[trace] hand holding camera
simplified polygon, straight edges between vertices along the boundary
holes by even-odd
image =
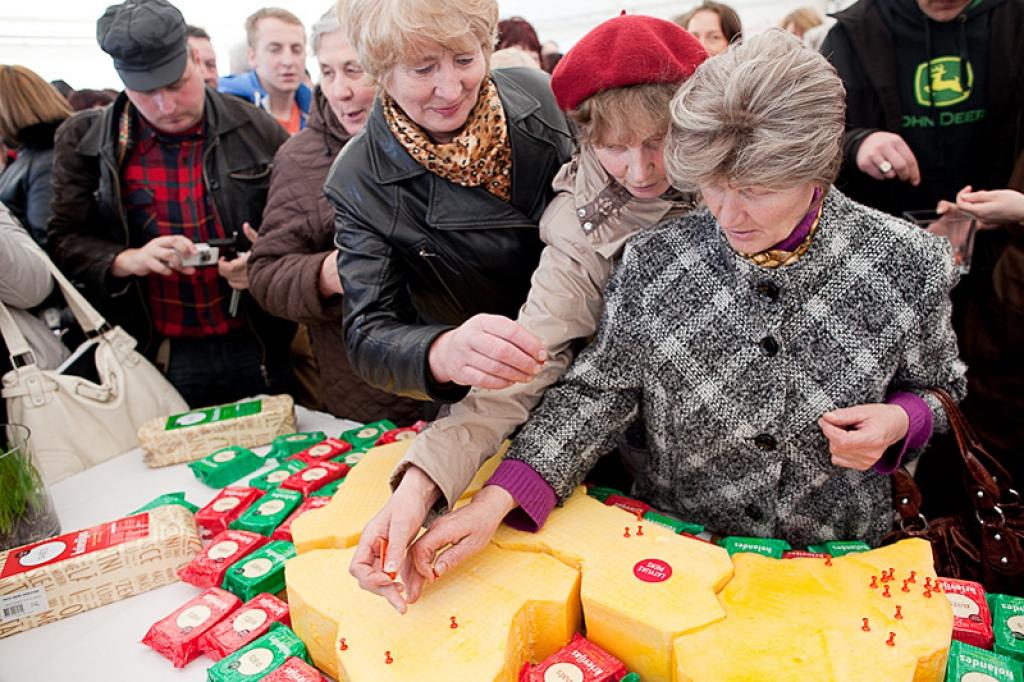
[[[116,255],[111,267],[111,274],[115,277],[145,276],[151,274],[170,275],[174,270],[190,276],[195,272],[194,265],[189,265],[200,255],[198,246],[183,236],[177,235],[155,237],[140,248],[129,248]]]

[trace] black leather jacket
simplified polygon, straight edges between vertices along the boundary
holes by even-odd
[[[364,130],[345,147],[329,173],[324,191],[336,209],[336,241],[342,286],[345,340],[352,366],[370,385],[408,397],[449,402],[463,398],[466,387],[435,384],[429,373],[426,353],[437,336],[481,312],[515,317],[526,296],[542,247],[537,224],[553,193],[551,183],[558,169],[570,158],[574,142],[568,124],[554,101],[547,75],[535,69],[498,70],[492,74],[505,110],[512,148],[512,201],[504,202],[483,189],[458,186],[426,170],[405,151],[388,128],[378,102]]]
[[[0,200],[30,233],[35,241],[41,245],[45,244],[47,226],[50,216],[50,206],[52,197],[51,178],[54,133],[60,122],[38,124],[18,131],[19,145],[17,159],[0,174]]]
[[[117,159],[118,121],[128,99],[122,93],[114,103],[103,109],[81,112],[68,119],[58,130],[55,143],[53,174],[54,197],[48,248],[61,270],[77,284],[112,324],[121,325],[138,340],[140,350],[153,357],[161,341],[154,328],[138,278],[115,279],[108,274],[114,259],[124,249],[140,247],[147,239],[129,227],[121,197],[120,172]],[[273,159],[277,149],[288,136],[270,115],[239,99],[206,88],[205,111],[207,128],[203,180],[224,228],[240,230],[246,220],[258,231],[266,201]],[[272,371],[287,361],[287,350],[294,332],[294,325],[265,314],[246,293],[242,298],[242,309],[264,348],[264,371]]]

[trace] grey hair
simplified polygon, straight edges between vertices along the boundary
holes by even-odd
[[[335,6],[333,6],[318,19],[311,28],[310,37],[310,43],[312,54],[315,57],[318,53],[322,36],[342,30],[342,26]]]
[[[759,186],[782,190],[809,182],[827,186],[836,179],[842,158],[842,141],[845,125],[845,89],[835,70],[823,56],[805,47],[796,37],[777,29],[754,36],[705,61],[680,88],[670,105],[672,121],[665,149],[665,166],[670,183],[682,190],[695,190],[699,185],[722,181],[739,187]]]

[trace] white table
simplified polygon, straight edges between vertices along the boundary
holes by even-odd
[[[170,662],[139,642],[151,625],[200,593],[199,588],[180,582],[0,640],[0,682],[62,682],[66,680],[116,682],[147,681],[199,682],[206,680],[206,670],[213,662],[203,655],[182,670],[174,669]],[[136,449],[53,485],[51,491],[64,533],[119,518],[164,493],[184,491],[188,501],[201,507],[209,502],[219,491],[199,482],[185,464],[151,470],[143,464],[141,450]],[[332,437],[361,424],[296,407],[298,431],[320,430]],[[251,476],[258,476],[272,468],[268,465]],[[255,450],[262,455],[268,447]]]

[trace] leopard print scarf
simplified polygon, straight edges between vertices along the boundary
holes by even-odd
[[[511,171],[512,153],[504,109],[494,82],[488,77],[481,86],[480,94],[463,127],[451,143],[435,143],[386,93],[382,95],[383,113],[389,128],[406,151],[427,170],[449,181],[464,187],[480,187],[504,201],[511,199]]]

